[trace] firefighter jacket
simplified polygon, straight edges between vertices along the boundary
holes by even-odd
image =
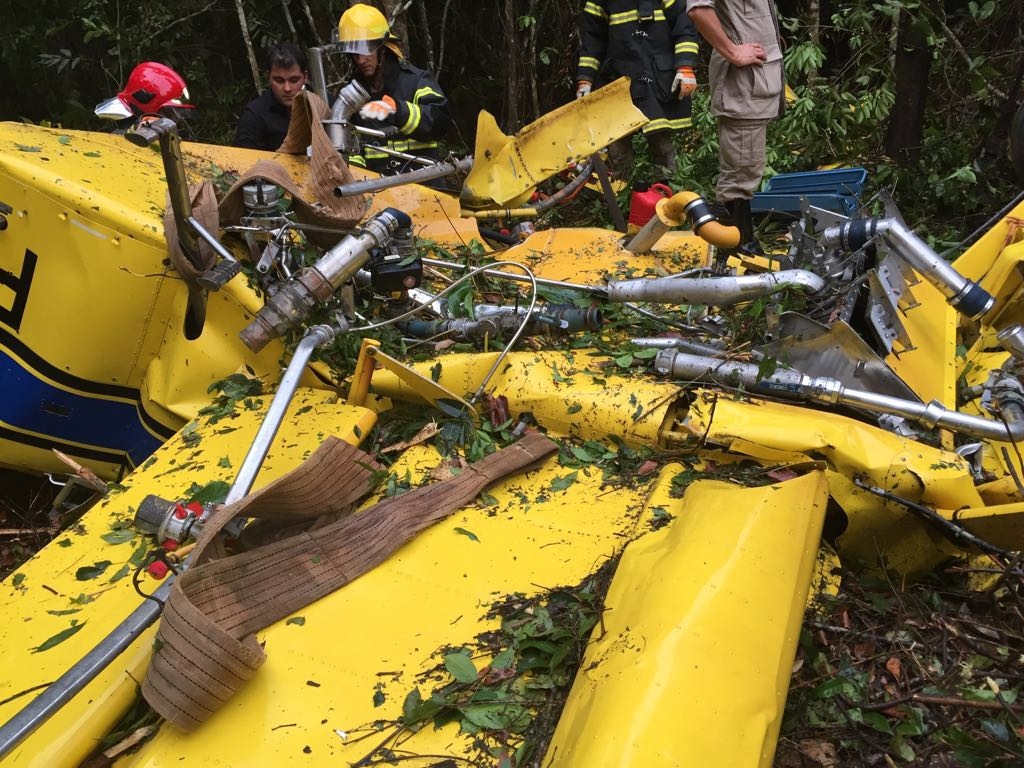
[[[577,79],[588,81],[599,87],[623,76],[631,77],[631,101],[651,120],[643,129],[644,133],[690,127],[691,102],[689,98],[677,99],[670,89],[678,67],[695,67],[698,53],[698,33],[687,15],[685,0],[587,0],[579,21],[581,43]]]
[[[686,10],[702,7],[713,8],[726,35],[735,43],[762,43],[767,58],[763,64],[740,67],[733,66],[717,51],[713,51],[709,63],[709,76],[711,91],[711,113],[717,116],[735,119],[768,120],[780,115],[785,107],[783,57],[777,20],[773,0],[686,0]]]
[[[433,76],[396,55],[389,46],[383,50],[383,85],[381,89],[370,91],[371,100],[378,100],[387,95],[395,101],[396,112],[383,121],[361,118],[358,113],[352,119],[353,123],[362,127],[395,132],[386,141],[362,136],[362,155],[349,157],[352,162],[383,174],[390,174],[421,167],[415,163],[411,165],[376,148],[382,144],[393,150],[434,159],[439,159],[438,139],[446,132],[449,124],[448,100]]]

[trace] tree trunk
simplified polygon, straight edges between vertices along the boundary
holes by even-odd
[[[252,73],[254,84],[257,92],[261,91],[262,80],[247,23],[243,0],[235,0],[237,14],[247,53]]]
[[[808,40],[817,47],[820,47],[820,10],[819,0],[809,0],[807,13],[808,23]],[[815,67],[807,71],[807,81],[813,83],[818,78],[818,69]]]
[[[447,23],[451,4],[451,0],[444,0],[443,10],[442,8],[440,31],[441,37],[439,47],[439,52],[437,66],[438,68],[435,74],[439,79],[441,75],[441,71],[444,67],[445,51],[447,39],[447,31],[448,27]]]
[[[521,84],[519,73],[519,51],[515,9],[515,0],[504,0],[503,7],[502,25],[505,38],[505,49],[509,54],[506,60],[507,68],[504,79],[506,84],[505,97],[505,130],[512,134],[520,128],[520,117],[519,108]]]
[[[909,13],[902,11],[900,17],[894,61],[895,82],[895,99],[885,142],[885,151],[898,165],[906,167],[915,164],[920,157],[925,111],[927,100],[931,55],[924,32]]]
[[[437,77],[437,74],[433,41],[430,29],[425,0],[417,0],[416,4],[418,13],[419,34],[422,36],[423,44],[425,51],[425,60],[426,68]]]

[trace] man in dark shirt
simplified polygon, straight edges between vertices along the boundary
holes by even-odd
[[[270,48],[267,55],[267,66],[269,87],[244,107],[239,119],[234,142],[235,146],[272,151],[277,150],[283,142],[289,126],[292,103],[296,94],[303,89],[308,80],[308,65],[305,53],[296,45],[289,43],[277,43]]]

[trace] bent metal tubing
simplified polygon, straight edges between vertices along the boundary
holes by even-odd
[[[758,365],[690,354],[673,350],[664,350],[657,355],[654,365],[657,372],[677,379],[743,386],[750,391],[828,405],[838,404],[857,407],[879,414],[894,414],[911,420],[929,429],[942,428],[975,438],[1002,441],[1024,439],[1024,399],[1019,381],[1012,377],[1004,377],[1003,392],[995,391],[995,400],[1001,419],[995,420],[950,410],[937,401],[925,404],[876,393],[848,388],[838,380],[825,377],[811,377],[792,369],[780,368],[770,375],[758,377]]]
[[[865,246],[876,236],[881,238],[891,249],[908,263],[940,292],[951,306],[971,320],[979,320],[993,307],[994,298],[978,284],[963,276],[944,260],[918,236],[896,218],[855,220],[826,228],[821,237],[821,243],[827,246],[840,247],[855,251]]]
[[[159,618],[175,577],[169,574],[150,598],[144,601],[98,644],[26,706],[0,727],[0,760],[66,704],[134,642],[141,634]],[[334,340],[337,331],[329,326],[319,325],[310,329],[298,344],[262,423],[224,503],[229,504],[239,500],[249,492],[295,392],[304,369],[315,349]]]

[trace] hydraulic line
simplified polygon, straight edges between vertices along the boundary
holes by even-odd
[[[929,429],[942,428],[975,438],[999,441],[1018,441],[1024,438],[1024,391],[1018,378],[1004,371],[991,389],[993,403],[1001,418],[997,420],[972,415],[949,409],[937,401],[924,404],[890,396],[846,387],[840,380],[824,377],[810,377],[794,369],[780,367],[768,375],[760,375],[759,365],[690,354],[673,350],[663,350],[656,356],[654,366],[656,371],[680,380],[709,382],[740,386],[755,392],[827,405],[842,405],[860,408],[875,413],[900,416],[911,420]]]

